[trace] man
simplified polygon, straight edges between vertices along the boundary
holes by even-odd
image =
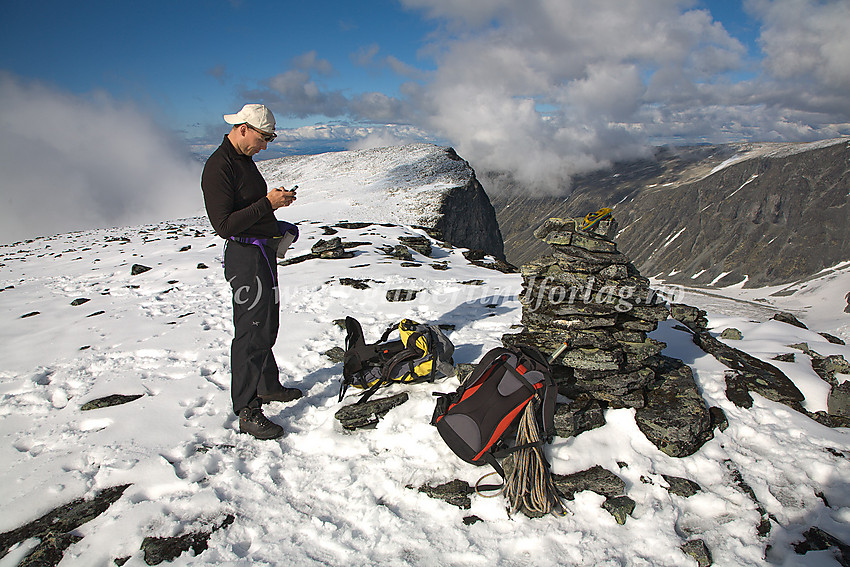
[[[234,413],[238,414],[240,432],[249,434],[259,439],[274,439],[283,435],[283,428],[267,419],[261,408],[262,403],[273,401],[287,402],[302,397],[301,391],[294,388],[283,388],[279,382],[279,372],[272,350],[279,328],[276,250],[281,234],[274,210],[288,206],[296,199],[295,191],[276,188],[268,191],[267,185],[252,158],[275,138],[275,120],[271,111],[262,104],[246,104],[238,113],[224,115],[224,120],[233,126],[220,146],[207,160],[202,174],[201,183],[207,214],[216,233],[225,239],[224,260],[225,277],[232,287],[234,332],[231,350],[231,394]]]

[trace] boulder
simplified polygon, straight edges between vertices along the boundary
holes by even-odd
[[[690,367],[677,359],[663,357],[664,363],[656,372],[656,380],[647,388],[646,405],[636,410],[635,420],[639,428],[650,441],[666,454],[675,457],[682,457],[690,455],[697,451],[705,442],[713,437],[710,414],[707,406],[695,384]]]
[[[625,488],[625,482],[620,477],[599,465],[596,465],[589,469],[568,475],[552,474],[552,480],[562,497],[568,500],[573,500],[576,493],[586,490],[590,490],[607,498],[623,495]]]

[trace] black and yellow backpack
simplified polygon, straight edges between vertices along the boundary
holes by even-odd
[[[436,325],[421,324],[409,319],[403,319],[396,325],[389,326],[377,343],[366,344],[360,323],[349,315],[345,321],[347,332],[343,365],[343,378],[340,388],[339,397],[341,401],[349,385],[365,390],[358,403],[364,402],[381,386],[392,383],[413,383],[430,381],[454,375],[455,370],[453,358],[454,346]],[[400,339],[389,341],[389,336],[397,327]]]

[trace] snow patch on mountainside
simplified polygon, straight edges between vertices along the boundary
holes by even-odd
[[[743,144],[735,155],[721,163],[712,169],[709,176],[728,167],[746,160],[763,157],[772,158],[780,158],[830,146],[841,143],[850,143],[850,138],[846,137],[823,140],[803,144],[797,143],[761,143]]]

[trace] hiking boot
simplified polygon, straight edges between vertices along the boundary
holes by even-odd
[[[279,391],[272,393],[258,396],[262,404],[276,401],[279,402],[289,402],[300,398],[304,395],[298,388],[288,388],[284,387]]]
[[[239,411],[239,427],[241,433],[246,433],[258,439],[265,440],[275,439],[280,437],[285,433],[282,427],[272,422],[265,416],[260,408],[256,408],[246,407]]]

